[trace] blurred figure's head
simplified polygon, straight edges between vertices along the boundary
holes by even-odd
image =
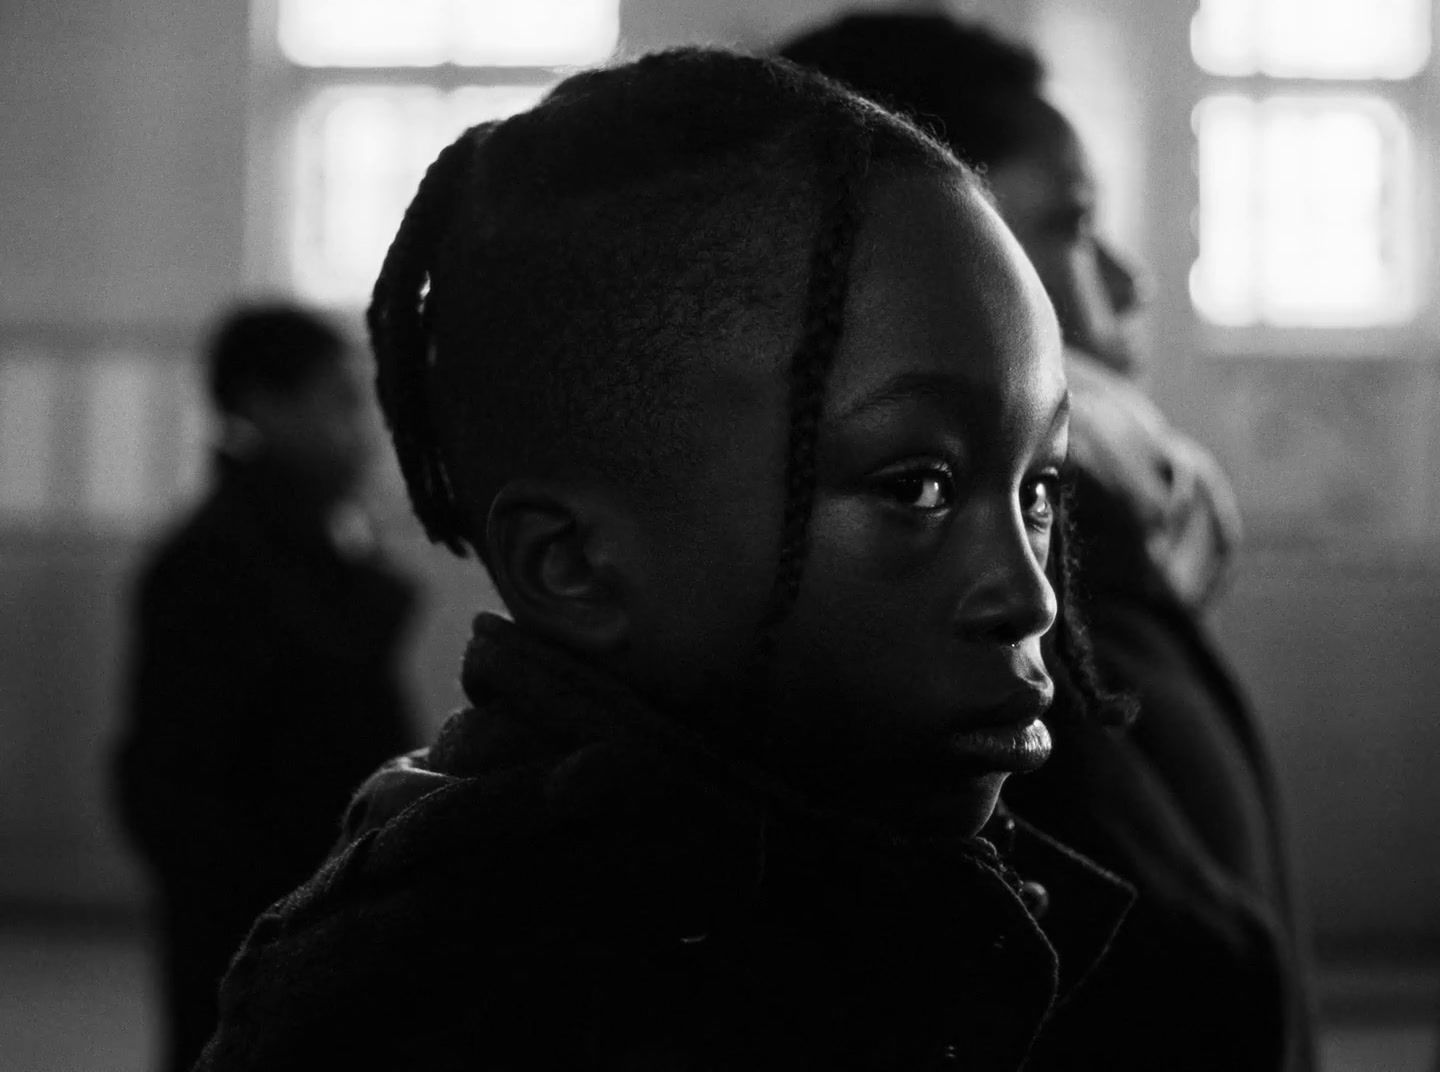
[[[349,345],[338,331],[319,316],[298,307],[283,304],[243,305],[223,317],[210,342],[208,353],[210,396],[227,430],[227,440],[244,452],[257,454],[289,471],[323,500],[339,500],[356,491],[370,454],[365,389]]]
[[[1140,298],[1134,274],[1094,233],[1096,190],[1089,162],[1072,125],[1043,97],[1044,66],[1034,51],[943,15],[853,14],[796,38],[780,49],[783,56],[823,73],[896,110],[914,117],[985,175],[1001,213],[1034,264],[1058,314],[1066,342],[1124,373],[1136,363],[1125,322]]]

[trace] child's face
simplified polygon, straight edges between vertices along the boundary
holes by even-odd
[[[914,175],[883,180],[866,201],[867,221],[857,238],[842,342],[825,389],[809,550],[798,600],[776,635],[769,762],[783,775],[829,805],[907,826],[970,834],[988,818],[1005,775],[1043,763],[1050,744],[1038,717],[1053,692],[1039,646],[1057,611],[1046,573],[1058,471],[1067,449],[1066,391],[1058,327],[1039,280],[995,213],[957,179]],[[704,462],[679,494],[653,508],[640,528],[646,575],[634,592],[637,629],[632,668],[665,699],[698,705],[737,684],[774,576],[782,509],[786,422],[784,369],[792,339],[708,370],[698,428]]]

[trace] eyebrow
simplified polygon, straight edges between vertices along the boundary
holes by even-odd
[[[872,410],[918,399],[934,401],[967,413],[985,409],[998,409],[1001,404],[999,393],[994,387],[976,385],[949,374],[934,372],[906,372],[893,377],[837,413],[835,419],[842,422],[857,418]],[[1048,426],[1054,428],[1070,411],[1071,403],[1069,390],[1062,395]]]

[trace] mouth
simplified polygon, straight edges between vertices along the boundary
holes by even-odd
[[[967,711],[963,726],[951,735],[950,744],[952,754],[969,766],[988,771],[1020,773],[1037,769],[1048,759],[1052,749],[1050,733],[1041,719],[1053,701],[1054,687],[1049,678],[1028,680],[995,704]]]

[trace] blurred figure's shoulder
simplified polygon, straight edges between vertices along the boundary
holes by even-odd
[[[142,603],[194,591],[198,586],[231,584],[242,580],[254,558],[254,550],[258,537],[255,524],[243,502],[215,487],[158,531],[141,557],[132,586],[132,598]]]

